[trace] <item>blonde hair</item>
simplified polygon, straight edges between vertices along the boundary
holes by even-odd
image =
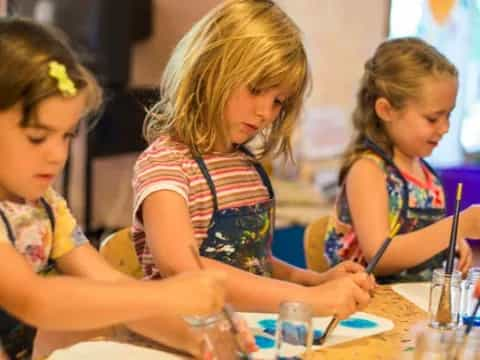
[[[84,116],[99,109],[102,99],[102,92],[92,74],[78,62],[70,48],[57,30],[41,25],[30,20],[17,18],[1,18],[0,26],[0,110],[6,110],[21,101],[24,115],[21,125],[27,127],[32,119],[29,115],[38,103],[51,96],[64,94],[59,88],[57,80],[49,74],[49,63],[55,61],[64,66],[69,77],[77,90],[86,90],[87,102]]]
[[[253,90],[260,91],[282,85],[291,90],[291,95],[284,104],[281,114],[274,122],[272,126],[263,133],[264,140],[259,158],[271,153],[291,155],[290,139],[296,121],[302,108],[304,96],[310,83],[310,74],[305,50],[302,43],[300,31],[293,21],[277,6],[270,0],[231,0],[223,3],[215,8],[197,23],[193,27],[178,44],[164,71],[160,88],[160,101],[150,109],[144,124],[144,134],[149,144],[162,134],[167,134],[187,145],[194,154],[205,153],[213,150],[214,143],[225,138],[223,116],[225,105],[233,89],[244,84]]]
[[[367,148],[365,143],[367,139],[371,140],[383,150],[389,156],[393,156],[393,144],[375,110],[375,104],[378,98],[384,98],[397,110],[403,109],[407,101],[420,98],[423,84],[425,79],[433,77],[447,76],[458,77],[457,69],[448,59],[432,46],[418,38],[408,37],[385,41],[379,46],[373,56],[364,64],[364,72],[357,95],[357,102],[352,117],[354,132],[353,137],[343,156],[339,177],[339,184],[341,184],[352,165]]]

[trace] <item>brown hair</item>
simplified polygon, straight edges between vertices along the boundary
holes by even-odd
[[[0,110],[7,109],[22,101],[24,116],[21,125],[26,127],[29,123],[31,111],[39,102],[53,95],[63,95],[56,79],[49,75],[49,62],[55,61],[64,66],[69,77],[78,90],[87,90],[87,104],[86,113],[95,111],[99,108],[102,95],[101,90],[91,73],[78,62],[70,48],[60,34],[54,29],[34,22],[30,20],[18,18],[0,18]]]
[[[366,139],[371,140],[390,156],[393,156],[393,144],[375,110],[375,104],[378,98],[385,98],[396,109],[401,110],[409,99],[418,99],[421,95],[422,86],[426,78],[440,76],[449,76],[458,77],[457,69],[448,59],[432,46],[418,38],[408,37],[385,41],[379,46],[373,56],[364,64],[364,72],[357,95],[357,103],[352,115],[354,132],[353,137],[343,156],[339,177],[339,185],[343,182],[351,166],[367,148],[365,144]]]
[[[271,127],[262,133],[264,140],[258,157],[272,153],[290,155],[291,151],[290,139],[293,129],[302,107],[305,93],[310,83],[310,74],[305,50],[301,40],[300,31],[293,21],[273,2],[268,0],[229,0],[215,8],[197,23],[192,28],[177,45],[163,75],[160,88],[161,101],[151,108],[144,125],[144,134],[148,142],[153,142],[160,134],[168,134],[187,145],[194,154],[210,152],[218,139],[225,139],[223,131],[223,112],[229,96],[236,87],[246,84],[251,90],[260,91],[277,86],[284,86],[291,90],[291,95],[284,105],[281,114]]]

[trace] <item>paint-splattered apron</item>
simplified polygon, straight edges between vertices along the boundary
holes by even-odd
[[[218,201],[215,186],[204,161],[200,156],[195,159],[210,189],[213,200],[213,213],[207,233],[207,237],[200,246],[200,255],[214,259],[258,275],[271,276],[272,272],[271,265],[271,247],[274,225],[274,192],[268,176],[262,166],[254,161],[253,163],[264,184],[268,190],[270,199],[264,202],[254,205],[222,209],[218,209]],[[245,148],[241,150],[250,155]]]
[[[419,208],[411,206],[409,199],[409,195],[408,182],[390,157],[389,158],[380,147],[368,139],[365,143],[370,150],[379,156],[384,160],[389,171],[393,171],[402,183],[402,205],[399,217],[400,227],[397,234],[402,234],[407,233],[421,229],[436,222],[445,217],[446,211],[445,207],[441,208]],[[405,270],[397,274],[379,277],[376,280],[381,283],[424,281],[431,280],[434,268],[442,267],[442,263],[446,257],[446,250],[444,250],[422,263],[414,267]],[[428,163],[422,160],[423,165],[436,177],[438,182],[442,183],[434,170],[430,167]]]
[[[30,359],[33,348],[33,343],[36,332],[36,329],[24,323],[0,308],[0,339],[4,350],[12,360],[15,359],[23,360]],[[5,225],[9,239],[13,245],[15,242],[15,235],[11,225],[5,213],[0,208],[0,217]],[[45,199],[41,198],[40,200],[45,209],[50,221],[53,235],[55,228],[55,219],[52,208]],[[41,274],[47,274],[56,267],[53,260],[49,259],[46,267],[42,270]]]

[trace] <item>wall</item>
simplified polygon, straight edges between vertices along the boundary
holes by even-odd
[[[146,41],[138,44],[134,49],[131,82],[132,86],[142,87],[157,86],[164,68],[172,50],[183,35],[185,34],[195,21],[199,19],[212,8],[223,0],[182,0],[178,1],[166,0],[153,0],[153,36]]]

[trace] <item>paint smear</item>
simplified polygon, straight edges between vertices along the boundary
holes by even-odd
[[[354,329],[369,329],[374,328],[378,326],[378,323],[375,322],[370,320],[359,318],[358,318],[353,317],[342,321],[340,321],[340,325],[344,327],[346,327]]]
[[[272,339],[259,335],[255,335],[255,341],[257,346],[261,349],[270,349],[274,347],[275,345],[275,341]]]

